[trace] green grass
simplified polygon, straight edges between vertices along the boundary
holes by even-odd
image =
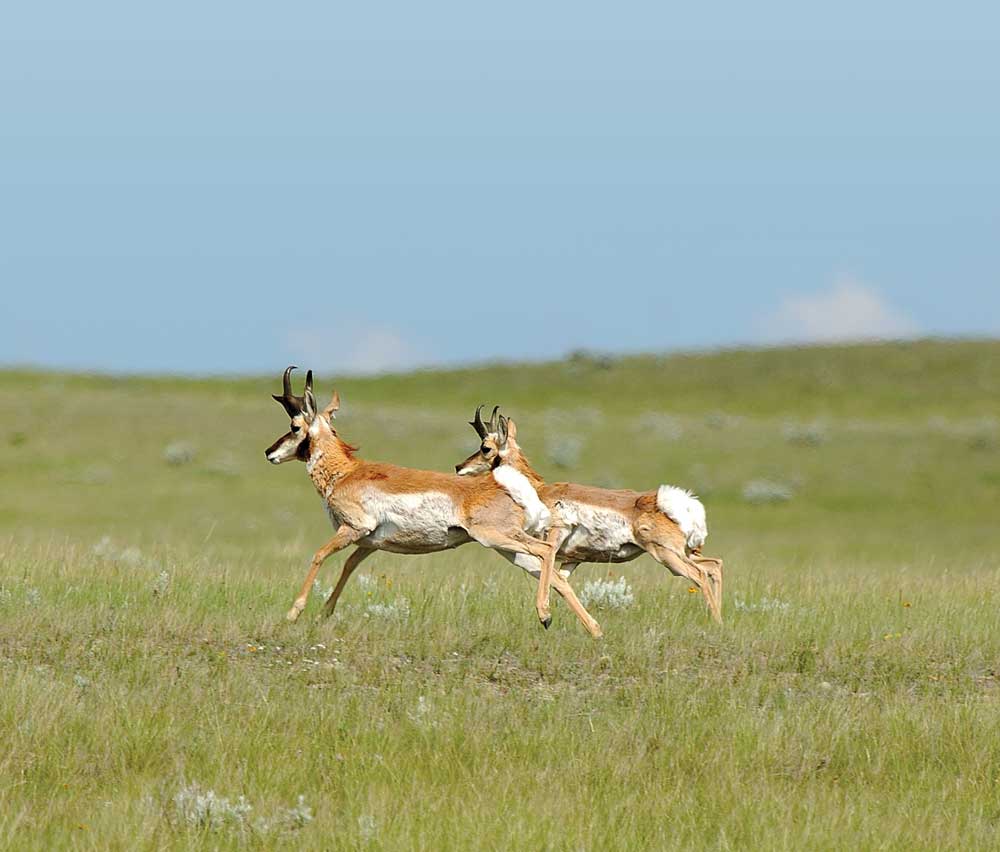
[[[1000,342],[935,342],[875,346],[736,352],[606,361],[598,358],[342,381],[341,432],[369,457],[446,470],[476,447],[467,421],[477,403],[498,401],[518,420],[520,442],[545,476],[641,488],[667,481],[697,489],[706,500],[711,532],[706,552],[726,559],[725,624],[711,624],[699,597],[648,558],[622,566],[583,566],[572,582],[624,574],[635,593],[635,608],[595,612],[607,636],[595,643],[561,604],[547,633],[534,618],[532,582],[480,547],[416,558],[379,554],[350,583],[334,620],[315,625],[319,596],[294,627],[282,619],[329,524],[302,465],[268,466],[262,451],[287,425],[270,397],[280,380],[91,377],[19,371],[0,375],[0,846],[12,849],[306,848],[437,849],[834,849],[995,848],[1000,827],[1000,531]],[[186,824],[173,799],[190,784],[254,806],[245,824],[206,829]],[[754,504],[742,492],[755,479],[787,486],[791,501]],[[194,452],[188,463],[168,465],[165,448],[182,442]],[[315,818],[300,825],[286,815],[301,795]],[[570,470],[553,464],[566,454],[567,435],[580,443]],[[372,604],[400,608],[405,597],[409,616],[385,617]],[[334,557],[320,576],[330,586],[344,557]],[[331,377],[316,376],[324,397]]]

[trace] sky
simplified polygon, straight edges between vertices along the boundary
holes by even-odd
[[[1000,335],[1000,13],[996,4],[840,4],[471,3],[40,3],[0,6],[0,364],[121,372],[270,373],[292,363],[326,373],[365,373],[441,364],[559,357],[573,350],[645,352],[878,338]]]

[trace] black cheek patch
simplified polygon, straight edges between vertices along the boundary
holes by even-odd
[[[308,461],[310,457],[310,451],[309,449],[311,438],[307,431],[305,438],[299,445],[296,452],[296,459],[303,461]]]

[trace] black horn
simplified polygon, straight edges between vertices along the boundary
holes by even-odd
[[[283,406],[290,417],[294,417],[302,412],[304,401],[302,397],[298,397],[293,394],[291,386],[291,372],[298,368],[294,366],[288,366],[284,372],[283,377],[283,391],[282,395],[272,395],[273,398]]]
[[[474,420],[469,422],[469,425],[473,427],[481,439],[485,438],[487,434],[486,426],[484,424],[481,416],[481,412],[484,405],[480,404],[477,408]]]

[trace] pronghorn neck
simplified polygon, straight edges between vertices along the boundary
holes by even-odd
[[[512,446],[508,442],[508,448],[507,455],[503,457],[502,463],[512,467],[526,477],[534,488],[538,488],[545,484],[543,479],[533,468],[523,453],[520,447],[516,444]]]
[[[353,449],[336,435],[328,433],[310,437],[310,455],[306,464],[307,470],[317,490],[322,496],[327,497],[338,481],[352,471],[359,463],[353,456]]]

